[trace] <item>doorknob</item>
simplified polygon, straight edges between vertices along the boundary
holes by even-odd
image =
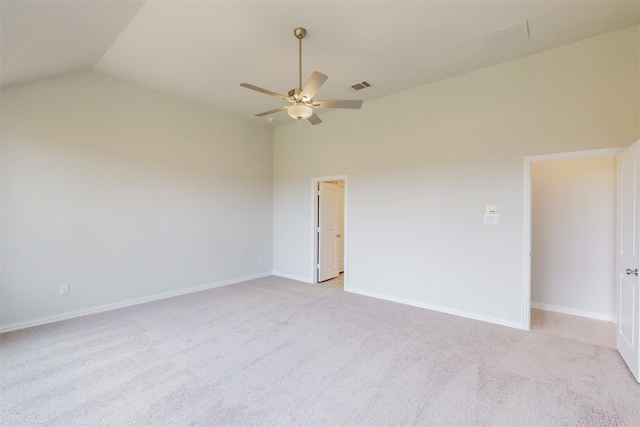
[[[629,275],[633,274],[634,275],[638,276],[638,270],[637,268],[633,270],[629,269],[626,269],[626,274]]]
[[[339,234],[337,234],[337,237],[339,238],[342,236]]]

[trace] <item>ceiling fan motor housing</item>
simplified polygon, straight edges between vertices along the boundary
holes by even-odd
[[[288,96],[296,100],[300,100],[301,89],[297,88],[293,89],[288,92]]]

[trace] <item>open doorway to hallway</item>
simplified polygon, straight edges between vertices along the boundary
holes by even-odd
[[[616,178],[617,172],[615,155],[598,157],[542,161],[532,164],[531,173],[532,192],[531,209],[531,330],[583,342],[614,348],[616,344],[615,316],[616,270],[615,250],[616,234]]]
[[[331,177],[314,179],[314,244],[315,282],[328,286],[344,289],[346,264],[345,260],[346,224],[346,177]]]

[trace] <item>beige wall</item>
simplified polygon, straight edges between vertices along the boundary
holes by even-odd
[[[537,154],[628,145],[640,137],[639,32],[636,26],[366,103],[361,111],[334,111],[323,116],[324,124],[313,127],[303,124],[299,149],[296,124],[281,126],[272,131],[254,123],[95,73],[79,73],[3,89],[1,99],[2,327],[139,299],[265,274],[273,268],[276,273],[307,280],[313,278],[311,178],[347,174],[347,286],[354,291],[508,325],[520,326],[523,303],[522,156]],[[487,203],[501,205],[501,225],[484,225],[481,220]],[[69,284],[70,295],[59,297],[59,285]]]
[[[2,89],[1,95],[2,191],[2,327],[164,293],[180,292],[198,286],[212,285],[271,272],[272,258],[272,129],[193,103],[184,101],[93,72],[83,72]],[[59,285],[69,284],[70,295],[59,297]]]
[[[309,280],[313,277],[310,179],[314,177],[348,175],[346,287],[358,292],[517,327],[521,327],[524,302],[523,253],[523,156],[628,145],[640,138],[639,29],[635,26],[460,76],[366,103],[360,111],[337,111],[325,114],[321,126],[302,125],[300,148],[296,139],[297,124],[276,127],[274,153],[274,270],[279,274]],[[500,225],[482,224],[486,205],[500,205]],[[441,289],[436,291],[432,283],[441,282]]]

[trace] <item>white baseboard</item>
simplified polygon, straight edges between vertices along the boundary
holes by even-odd
[[[56,322],[117,309],[182,295],[206,290],[238,283],[260,278],[271,276],[271,271],[254,275],[203,285],[143,297],[73,311],[19,322],[12,323],[4,325],[0,325],[0,334],[3,333]]]
[[[357,289],[345,288],[345,291],[375,298],[394,302],[417,307],[439,312],[466,318],[518,329],[522,329],[521,324],[516,322],[512,322],[501,319],[480,315],[477,314],[448,308],[431,305],[416,301],[404,299]]]
[[[275,271],[274,272],[273,270],[272,275],[285,278],[302,282],[307,283],[313,284],[314,282],[308,278],[288,274]]]
[[[616,316],[607,314],[590,312],[564,307],[548,304],[531,301],[531,308],[554,312],[571,315],[593,319],[614,322]]]

